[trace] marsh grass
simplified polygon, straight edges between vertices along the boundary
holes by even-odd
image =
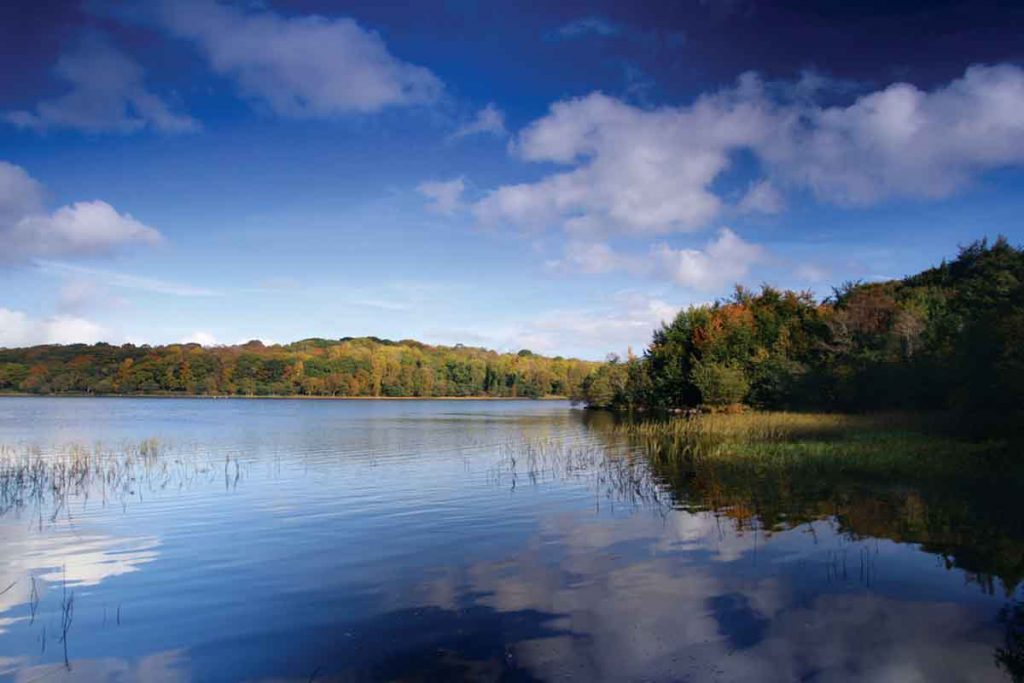
[[[40,523],[47,514],[52,522],[64,513],[70,516],[70,501],[75,500],[85,503],[95,498],[103,505],[118,504],[125,508],[130,500],[143,500],[145,495],[172,487],[182,489],[199,480],[209,480],[220,476],[221,468],[209,458],[194,454],[172,453],[156,440],[152,439],[111,448],[98,444],[91,446],[72,444],[53,452],[44,452],[37,447],[0,445],[0,516],[30,507],[39,511]],[[224,483],[237,485],[242,472],[237,459],[227,457],[223,464]]]
[[[616,431],[644,450],[656,461],[673,461],[694,466],[713,464],[727,465],[755,476],[773,471],[810,474],[857,474],[867,477],[885,477],[900,475],[919,477],[944,476],[954,472],[967,473],[981,471],[998,459],[1007,446],[1003,441],[966,441],[952,437],[944,416],[896,413],[867,415],[751,412],[738,414],[716,413],[659,421],[625,423],[616,427]]]

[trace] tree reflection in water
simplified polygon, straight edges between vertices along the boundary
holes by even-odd
[[[697,449],[661,450],[628,436],[608,414],[597,412],[587,416],[595,440],[566,443],[555,440],[509,444],[503,464],[494,473],[495,482],[512,487],[553,478],[585,483],[592,488],[599,503],[651,508],[662,514],[673,509],[697,513],[705,511],[731,523],[736,531],[755,531],[769,538],[774,533],[806,525],[813,534],[815,521],[828,520],[840,534],[851,540],[882,539],[919,546],[921,550],[939,556],[947,569],[956,569],[988,595],[1004,594],[1009,601],[999,617],[1005,628],[1005,644],[995,651],[996,662],[1017,681],[1024,681],[1024,603],[1013,599],[1024,578],[1024,508],[1011,502],[1018,499],[1022,474],[1020,466],[981,467],[966,454],[962,463],[943,462],[941,466],[926,462],[897,476],[878,477],[878,472],[858,468],[856,462],[837,460],[835,467],[782,467],[742,458],[701,458],[688,455]],[[711,605],[724,627],[739,648],[764,622],[747,612],[734,596],[717,596]],[[863,556],[858,571],[865,572]]]

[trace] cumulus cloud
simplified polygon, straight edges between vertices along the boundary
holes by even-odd
[[[460,127],[449,137],[453,140],[477,134],[488,134],[500,137],[507,135],[504,113],[493,103],[489,103],[486,107],[478,111],[473,119]]]
[[[331,18],[315,15],[287,17],[268,11],[249,11],[208,0],[166,0],[160,4],[160,21],[172,34],[196,44],[205,55],[214,71],[235,80],[244,96],[264,103],[279,115],[300,118],[328,118],[352,112],[373,112],[389,106],[412,105],[434,101],[443,89],[440,80],[425,68],[405,62],[391,54],[380,36],[347,18]]]
[[[145,87],[143,69],[129,57],[97,37],[88,37],[75,50],[59,58],[54,71],[58,78],[68,83],[70,89],[59,97],[39,103],[33,111],[8,111],[3,117],[13,125],[41,132],[56,128],[70,128],[92,133],[132,133],[147,128],[161,132],[176,133],[198,130],[199,124],[187,114],[176,113],[166,101]]]
[[[0,347],[10,348],[46,344],[93,343],[103,340],[108,334],[102,326],[83,318],[69,315],[58,315],[47,318],[34,318],[23,312],[0,307]]]
[[[1024,163],[1024,70],[1015,66],[971,66],[961,78],[928,92],[903,83],[860,96],[846,106],[819,107],[805,90],[769,87],[755,74],[743,74],[733,87],[700,96],[690,105],[651,109],[634,106],[600,93],[555,103],[547,114],[520,131],[511,148],[523,160],[564,166],[533,182],[499,186],[471,207],[479,223],[532,229],[559,227],[576,237],[589,236],[660,234],[698,230],[717,218],[725,205],[715,184],[730,167],[737,152],[749,152],[764,169],[767,177],[752,186],[737,208],[746,211],[778,212],[783,208],[782,188],[810,189],[820,200],[841,205],[862,205],[899,197],[934,199],[951,195],[986,170]]]
[[[778,126],[780,134],[767,139],[757,150],[766,163],[787,182],[812,189],[820,199],[843,205],[863,205],[894,197],[941,198],[951,194],[968,184],[974,175],[985,170],[1024,163],[1024,70],[1013,65],[971,66],[962,77],[929,93],[907,83],[896,83],[880,91],[864,95],[847,107],[805,107],[799,114],[782,116]]]
[[[653,251],[654,258],[659,268],[678,284],[684,287],[705,291],[715,290],[737,283],[749,273],[751,266],[764,260],[766,255],[762,247],[745,241],[728,228],[724,228],[719,231],[717,238],[709,241],[703,250],[688,249],[676,250],[666,245],[659,245]]]
[[[49,212],[44,207],[42,186],[18,166],[0,160],[0,245],[4,246],[0,254],[0,263],[14,263],[36,256],[105,253],[127,244],[138,243],[151,244],[160,241],[160,235],[155,229],[145,225],[128,214],[120,213],[107,203],[99,200],[76,202]]]
[[[768,261],[768,253],[762,246],[745,241],[729,228],[721,228],[716,237],[707,242],[703,249],[675,249],[664,243],[655,245],[646,254],[618,251],[605,242],[590,242],[582,240],[570,240],[565,245],[562,258],[546,262],[552,270],[574,273],[599,274],[617,271],[668,280],[688,289],[704,292],[715,292],[742,282],[750,273],[753,266]]]
[[[436,212],[450,216],[462,207],[462,196],[465,190],[465,178],[459,177],[445,181],[425,181],[417,186],[417,191],[429,200],[429,207]]]
[[[517,138],[514,150],[523,160],[561,164],[570,168],[549,175],[536,182],[503,186],[490,192],[473,207],[477,218],[483,224],[503,223],[531,227],[559,225],[576,234],[658,234],[697,230],[718,214],[722,202],[711,189],[712,182],[729,166],[730,151],[758,143],[769,133],[771,118],[763,103],[733,90],[700,98],[692,107],[645,110],[599,93],[553,105],[549,114],[528,126]]]

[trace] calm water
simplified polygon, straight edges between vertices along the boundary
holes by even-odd
[[[8,471],[0,500],[0,678],[18,680],[351,680],[378,679],[787,680],[1009,680],[1024,658],[1020,579],[1024,562],[1019,515],[963,490],[825,491],[759,516],[757,489],[740,492],[648,469],[641,455],[611,437],[599,420],[560,402],[269,401],[2,398],[0,402],[0,442]],[[93,458],[89,472],[66,472],[38,488],[29,475],[14,481],[11,463],[59,462],[77,449]]]

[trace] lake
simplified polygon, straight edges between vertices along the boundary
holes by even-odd
[[[1010,680],[1024,671],[1024,593],[1019,584],[1024,563],[1020,506],[965,487],[824,490],[798,494],[696,479],[657,468],[607,427],[608,418],[556,401],[361,401],[0,398],[0,678],[15,680],[450,680],[951,680]]]

